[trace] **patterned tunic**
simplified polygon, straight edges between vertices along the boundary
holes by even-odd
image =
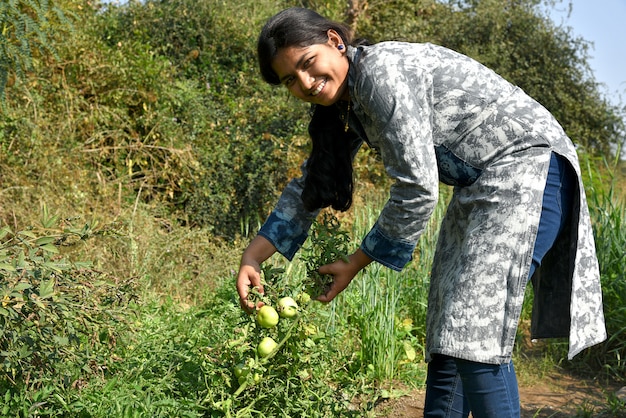
[[[598,267],[589,215],[575,148],[560,126],[547,110],[519,89],[476,61],[448,49],[430,44],[383,42],[376,45],[347,49],[350,61],[349,86],[352,108],[350,125],[369,145],[379,151],[388,174],[394,180],[389,198],[378,219],[361,244],[361,249],[375,261],[399,271],[408,262],[437,202],[439,181],[454,186],[454,192],[442,223],[431,276],[427,322],[427,361],[436,353],[487,363],[500,364],[510,360],[531,262],[551,153],[555,152],[568,160],[578,177],[578,194],[570,223],[533,277],[535,296],[531,334],[533,338],[570,337],[569,358],[606,338]],[[305,239],[315,213],[306,213],[300,199],[305,171],[303,177],[292,181],[285,189],[276,207],[259,232],[273,243],[280,253],[291,259]],[[361,144],[354,143],[355,152]]]

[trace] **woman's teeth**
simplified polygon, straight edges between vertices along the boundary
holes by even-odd
[[[323,80],[318,86],[311,94],[314,96],[318,95],[322,90],[324,87],[326,83],[326,80]]]

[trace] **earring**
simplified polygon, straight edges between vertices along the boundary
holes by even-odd
[[[338,50],[342,51],[345,48],[343,44],[339,44],[338,46]]]

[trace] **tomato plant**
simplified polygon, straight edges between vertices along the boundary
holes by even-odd
[[[322,361],[331,360],[333,355],[324,355],[326,336],[316,322],[318,313],[324,312],[324,305],[314,303],[311,294],[318,296],[332,281],[332,276],[323,276],[316,272],[319,266],[347,257],[350,242],[347,234],[341,230],[338,220],[333,215],[327,215],[313,225],[310,246],[305,248],[301,257],[307,263],[299,276],[266,262],[262,266],[262,280],[264,293],[252,288],[248,298],[257,306],[262,305],[253,316],[242,313],[242,335],[229,344],[236,352],[231,363],[234,391],[230,397],[213,404],[228,416],[233,412],[240,416],[250,413],[258,400],[266,397],[287,396],[298,386],[304,391],[316,390],[316,395],[330,389],[324,383],[320,371],[326,372],[328,368],[316,366]],[[291,402],[285,398],[280,402]],[[328,416],[334,416],[334,412],[329,412]],[[327,396],[334,396],[331,390]]]
[[[350,252],[351,241],[347,231],[343,230],[339,221],[335,216],[328,212],[326,212],[322,215],[322,219],[312,225],[310,237],[310,243],[302,257],[307,269],[307,282],[304,290],[314,298],[327,292],[332,284],[333,279],[331,275],[319,273],[318,268],[323,265],[329,264],[341,259],[347,262],[347,257]]]

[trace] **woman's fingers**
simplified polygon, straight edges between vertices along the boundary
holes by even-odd
[[[239,301],[241,306],[245,311],[249,312],[263,305],[260,301],[256,307],[253,302],[249,300],[250,288],[254,288],[261,294],[265,293],[260,279],[260,275],[254,267],[245,265],[240,268],[236,286],[239,297]]]

